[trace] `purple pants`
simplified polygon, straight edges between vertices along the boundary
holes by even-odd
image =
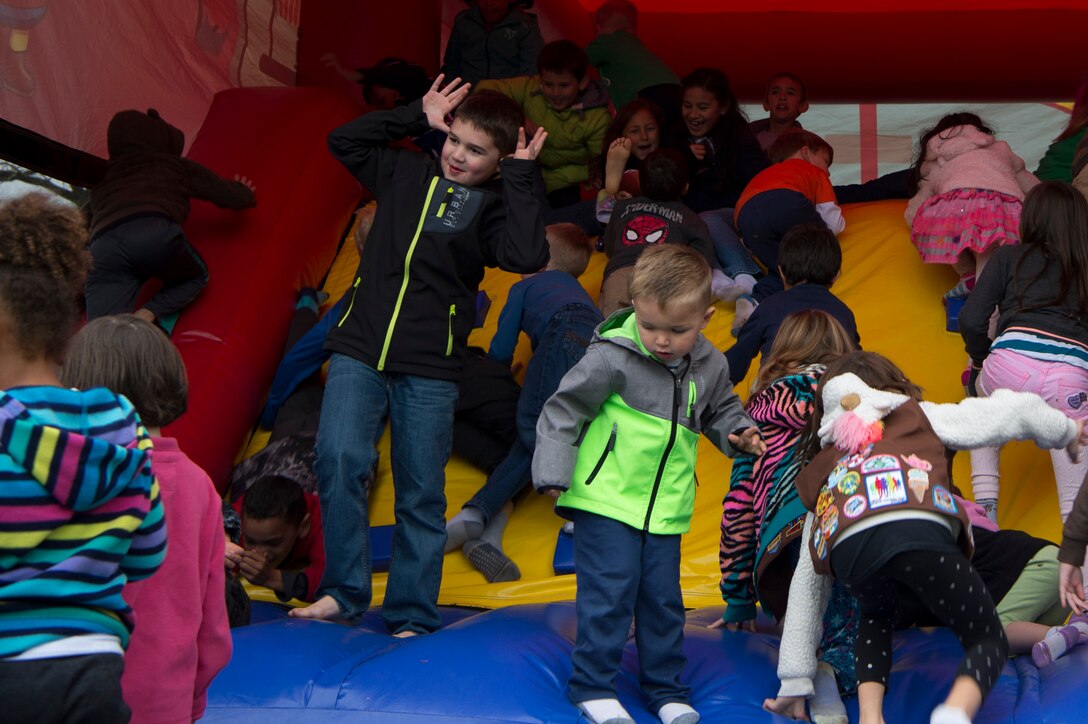
[[[987,396],[998,388],[1037,393],[1052,407],[1077,420],[1088,420],[1088,371],[1072,365],[1035,359],[1007,349],[998,349],[987,356],[977,382],[979,395]],[[1072,463],[1064,449],[1050,451],[1058,492],[1060,511],[1063,523],[1071,510],[1076,496],[1088,470],[1088,453],[1081,451],[1081,463]],[[972,481],[975,499],[997,499],[999,472],[999,448],[985,448],[971,451]]]

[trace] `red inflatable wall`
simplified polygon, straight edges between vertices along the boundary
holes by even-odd
[[[359,112],[351,101],[323,90],[295,88],[233,89],[218,93],[188,155],[224,176],[245,175],[255,182],[258,207],[239,213],[196,201],[185,231],[209,266],[210,283],[200,297],[183,312],[172,335],[190,374],[189,411],[165,430],[222,487],[258,413],[282,350],[299,287],[318,285],[335,255],[337,244],[361,193],[359,185],[327,151],[325,140],[328,132]]]

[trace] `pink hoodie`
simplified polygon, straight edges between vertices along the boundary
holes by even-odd
[[[152,470],[159,483],[170,537],[165,561],[154,577],[126,585],[122,595],[135,611],[136,625],[126,655],[122,683],[124,699],[131,709],[134,724],[190,723],[204,714],[207,688],[215,676],[230,660],[232,645],[225,604],[224,537],[220,498],[207,474],[180,451],[174,438],[153,438]]]
[[[1003,193],[1022,200],[1027,191],[1039,183],[1038,179],[1026,170],[1024,161],[1012,151],[1006,142],[1000,141],[969,124],[951,128],[931,138],[927,145],[925,159],[921,167],[921,179],[917,193],[909,202],[905,215],[908,225],[912,225],[916,212],[929,197],[959,189],[984,189]]]

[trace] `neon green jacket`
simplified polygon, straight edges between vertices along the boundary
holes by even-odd
[[[736,452],[726,439],[729,433],[755,425],[745,412],[730,383],[724,356],[700,335],[692,352],[673,370],[652,356],[642,345],[637,332],[633,310],[627,308],[614,314],[600,326],[583,359],[564,377],[556,393],[548,400],[539,419],[533,467],[533,483],[538,490],[557,488],[565,490],[556,504],[561,508],[579,509],[608,517],[653,534],[678,534],[688,532],[694,503],[696,450],[700,432],[731,458]]]
[[[589,179],[589,163],[601,153],[605,132],[612,119],[609,109],[607,93],[597,80],[592,80],[573,106],[562,111],[553,110],[542,95],[538,76],[521,76],[507,79],[481,81],[476,88],[498,91],[510,97],[522,106],[527,121],[546,129],[548,137],[536,160],[541,166],[547,193]]]

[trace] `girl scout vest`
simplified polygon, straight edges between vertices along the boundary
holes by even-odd
[[[849,527],[866,518],[895,511],[914,510],[929,512],[958,519],[961,523],[959,544],[969,559],[974,549],[967,515],[952,495],[945,447],[937,436],[917,401],[909,399],[885,417],[883,439],[866,446],[855,454],[845,454],[834,446],[824,447],[798,476],[797,487],[805,507],[815,512],[817,520],[809,546],[816,572],[831,574],[829,554],[836,541]]]

